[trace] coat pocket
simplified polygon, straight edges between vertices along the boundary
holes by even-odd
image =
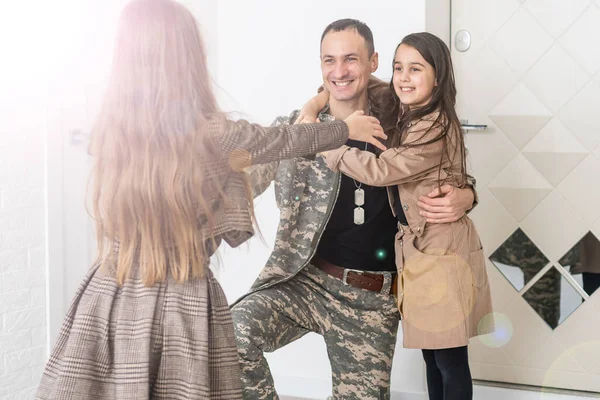
[[[485,287],[488,283],[484,253],[483,249],[482,249],[469,253],[469,260],[468,260],[473,276],[473,286],[480,288]]]

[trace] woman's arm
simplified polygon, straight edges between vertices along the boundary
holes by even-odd
[[[371,143],[384,150],[385,148],[377,138],[387,138],[376,118],[362,115],[362,112],[355,112],[343,121],[294,125],[284,124],[267,128],[256,124],[252,124],[244,120],[232,121],[220,117],[209,122],[209,136],[217,138],[218,148],[221,156],[226,158],[229,167],[235,171],[241,171],[248,166],[314,154],[319,152],[337,148],[346,142],[348,138]]]

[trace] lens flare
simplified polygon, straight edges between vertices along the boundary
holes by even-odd
[[[493,326],[493,332],[479,336],[479,340],[486,346],[492,348],[499,348],[504,346],[509,343],[513,336],[513,325],[509,318],[503,314],[497,313],[491,313],[482,318],[478,326],[478,332],[482,333],[490,331]]]
[[[377,249],[375,253],[375,256],[377,260],[381,261],[386,259],[387,257],[387,253],[385,249]]]

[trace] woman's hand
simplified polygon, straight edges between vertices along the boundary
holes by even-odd
[[[387,149],[378,138],[387,139],[378,119],[371,116],[365,116],[363,110],[358,110],[353,113],[343,121],[348,125],[349,131],[349,138],[355,140],[370,143],[377,147],[383,151]]]

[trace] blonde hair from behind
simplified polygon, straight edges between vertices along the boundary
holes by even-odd
[[[205,49],[195,18],[185,7],[172,0],[134,0],[125,7],[121,14],[115,46],[112,69],[101,110],[93,127],[90,152],[94,160],[88,188],[91,196],[91,215],[95,219],[99,264],[113,269],[120,285],[129,277],[134,263],[139,263],[142,282],[148,286],[164,281],[170,275],[179,283],[193,277],[202,277],[209,258],[216,246],[212,228],[214,207],[204,197],[208,191],[223,191],[205,178],[204,168],[210,155],[201,153],[203,127],[209,117],[218,114],[217,102],[211,88],[207,66]]]

